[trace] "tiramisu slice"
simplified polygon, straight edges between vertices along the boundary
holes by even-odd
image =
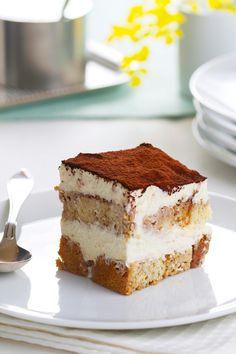
[[[134,291],[156,283],[167,277],[200,265],[208,250],[210,238],[210,229],[205,225],[211,214],[208,202],[207,187],[207,180],[197,172],[189,169],[160,150],[149,144],[142,144],[136,148],[125,150],[91,154],[87,153],[80,153],[77,157],[62,161],[60,168],[61,183],[58,188],[63,207],[61,223],[61,237],[59,255],[57,262],[59,268],[82,276],[91,277],[93,281],[122,294],[130,294]]]

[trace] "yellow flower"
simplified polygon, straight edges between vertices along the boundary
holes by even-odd
[[[129,68],[132,63],[146,61],[149,55],[149,49],[147,46],[143,46],[138,52],[133,54],[134,55],[126,56],[125,56],[121,64],[121,68],[124,70],[128,68]]]
[[[108,38],[109,43],[110,42],[116,39],[120,40],[125,38],[134,42],[141,42],[147,38],[156,39],[161,39],[168,45],[172,44],[172,43],[183,36],[181,25],[185,19],[184,15],[174,8],[174,0],[139,0],[140,4],[133,6],[129,11],[126,22],[123,26],[114,25],[112,29],[112,32]],[[146,69],[140,66],[140,62],[145,62],[149,56],[149,49],[147,45],[143,45],[140,50],[131,55],[125,56],[120,67],[131,77],[131,86],[135,87],[139,85],[141,81],[140,76],[147,73]],[[213,10],[223,10],[232,12],[236,12],[236,6],[232,0],[208,0],[208,7]],[[200,0],[182,0],[182,4],[186,5],[193,12],[199,11],[200,7]]]
[[[183,0],[183,5],[189,9],[189,11],[193,12],[191,13],[196,13],[200,10],[200,6],[198,2],[198,0]]]
[[[141,83],[141,78],[137,76],[132,76],[130,82],[131,87],[138,87]]]
[[[138,5],[133,7],[132,7],[129,14],[127,18],[127,22],[131,24],[144,15],[145,15],[145,11],[143,6],[142,5]]]
[[[236,12],[236,6],[232,0],[208,0],[208,4],[209,8],[213,9],[214,10],[224,10],[232,12]]]
[[[111,34],[108,38],[109,43],[115,39],[120,39],[124,37],[129,37],[131,40],[136,41],[139,39],[137,35],[137,32],[140,31],[141,27],[142,26],[140,24],[129,26],[126,27],[124,26],[113,26],[113,30]]]
[[[138,87],[141,82],[141,75],[147,74],[147,70],[145,68],[141,67],[140,63],[146,61],[149,55],[149,49],[147,46],[143,46],[140,50],[133,54],[129,56],[125,56],[122,61],[121,65],[121,69],[128,74],[131,78],[130,85],[133,87]]]

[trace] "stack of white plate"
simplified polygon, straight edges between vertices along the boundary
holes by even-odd
[[[217,158],[235,167],[236,167],[236,53],[231,53],[210,61],[203,65],[195,71],[190,80],[190,89],[194,98],[194,102],[197,113],[195,120],[193,122],[193,130],[194,136],[200,145]]]

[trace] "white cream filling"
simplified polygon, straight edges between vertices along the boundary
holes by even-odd
[[[60,185],[60,189],[66,192],[77,192],[93,196],[98,196],[106,200],[111,201],[117,204],[121,204],[122,205],[127,203],[127,190],[121,184],[117,183],[115,184],[91,173],[78,168],[73,170],[68,166],[62,164],[60,167],[60,177],[61,181]]]
[[[191,225],[185,228],[175,227],[170,232],[160,233],[153,232],[142,230],[142,233],[136,235],[136,237],[132,237],[127,240],[122,236],[117,236],[113,233],[96,225],[88,225],[75,220],[73,221],[62,221],[61,226],[63,235],[68,236],[71,240],[80,244],[80,247],[84,257],[85,261],[92,260],[96,260],[97,257],[102,256],[124,262],[128,265],[133,262],[148,259],[156,259],[175,252],[183,252],[198,242],[201,238],[203,233],[210,234],[210,228],[203,225],[198,225],[198,227]]]
[[[165,207],[173,207],[178,201],[185,202],[189,199],[194,195],[192,202],[195,203],[199,203],[201,202],[206,203],[208,200],[207,185],[207,180],[199,183],[193,183],[185,185],[175,192],[170,195],[166,192],[155,186],[149,186],[143,194],[138,190],[131,193],[135,198],[136,211],[136,215],[137,221],[144,216],[150,216],[156,214],[160,208]]]
[[[91,173],[78,168],[72,171],[71,168],[62,164],[60,168],[60,179],[61,177],[60,189],[69,192],[77,192],[93,196],[97,196],[106,200],[122,205],[126,205],[127,212],[129,212],[132,205],[128,201],[128,196],[129,194],[135,198],[133,203],[136,207],[137,219],[144,216],[150,216],[156,214],[160,208],[165,207],[163,206],[171,207],[176,204],[179,200],[186,201],[194,194],[193,203],[197,203],[201,202],[205,203],[208,201],[207,184],[207,180],[199,183],[193,183],[185,185],[170,195],[166,192],[155,186],[148,187],[143,193],[141,189],[130,192],[119,183],[114,184],[112,181],[108,181]]]
[[[106,229],[100,228],[99,226],[92,224],[88,225],[82,222],[76,220],[70,221],[63,221],[61,223],[61,229],[62,235],[68,236],[72,241],[79,243],[85,261],[94,260],[98,257],[105,254],[109,258],[126,261],[126,241],[124,237],[115,235],[116,234]]]

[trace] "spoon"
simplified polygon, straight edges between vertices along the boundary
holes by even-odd
[[[33,187],[33,179],[30,173],[26,169],[22,169],[21,171],[12,176],[8,182],[7,187],[9,199],[9,214],[7,222],[5,226],[2,239],[0,243],[0,272],[11,272],[16,270],[20,268],[26,264],[32,257],[30,252],[18,246],[16,240],[16,230],[17,222],[16,222],[19,211],[23,203],[27,197],[30,193]]]

